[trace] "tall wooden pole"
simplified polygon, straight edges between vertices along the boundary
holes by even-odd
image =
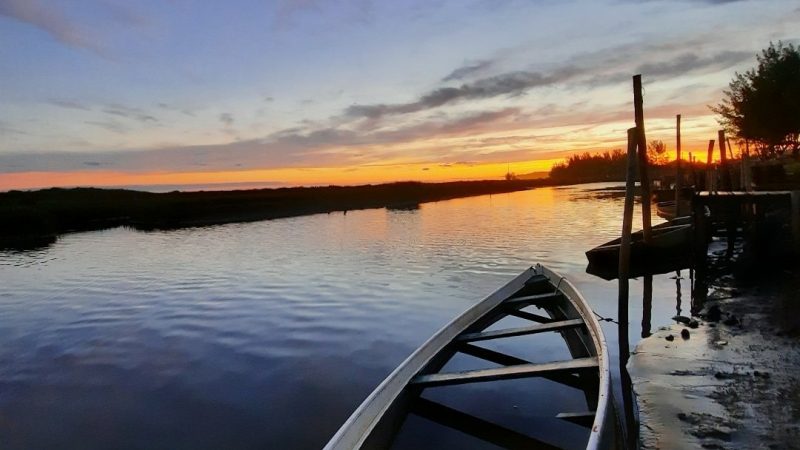
[[[732,189],[730,172],[729,172],[727,163],[726,146],[725,134],[724,130],[718,130],[718,137],[720,153],[720,164],[722,172],[722,176],[723,180],[722,185],[723,190],[730,190]]]
[[[715,141],[716,140],[711,139],[708,144],[707,161],[706,165],[709,166],[712,164],[713,158],[713,152]]]
[[[714,190],[713,171],[711,166],[713,158],[713,152],[715,140],[711,139],[708,143],[707,157],[706,170],[706,190],[710,191]]]
[[[681,217],[681,186],[682,182],[681,163],[681,116],[679,113],[676,117],[676,171],[675,194],[675,199],[676,217]]]
[[[730,159],[733,160],[735,159],[734,154],[732,149],[733,147],[728,137],[726,137],[726,139],[727,147]]]
[[[633,76],[633,84],[635,119],[635,123],[638,131],[637,141],[639,168],[642,207],[643,239],[645,243],[650,243],[652,239],[651,234],[651,199],[650,184],[648,172],[648,167],[647,148],[643,114],[643,104],[642,85],[641,74]]]
[[[618,296],[618,334],[620,374],[621,378],[626,437],[627,448],[635,448],[637,437],[630,378],[626,367],[629,357],[628,318],[630,251],[636,173],[638,140],[641,130],[637,127],[629,129],[627,133],[628,141],[626,185],[619,259],[618,274],[619,287]]]
[[[620,285],[619,302],[620,323],[622,323],[623,314],[627,319],[628,286],[628,278],[630,266],[630,249],[632,226],[636,172],[637,158],[638,136],[639,132],[638,127],[628,129],[628,146],[626,180],[626,186],[623,216],[623,223],[621,237],[619,257],[619,265],[618,269]],[[622,308],[624,303],[625,308]]]

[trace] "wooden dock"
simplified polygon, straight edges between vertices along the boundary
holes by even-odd
[[[770,250],[775,250],[775,243],[783,239],[787,240],[787,245],[779,248],[783,254],[800,253],[800,191],[728,191],[716,192],[704,191],[696,193],[692,199],[692,220],[694,224],[693,255],[698,279],[704,279],[707,263],[709,242],[715,237],[727,237],[726,257],[732,258],[737,239],[742,238],[765,258],[784,257]]]

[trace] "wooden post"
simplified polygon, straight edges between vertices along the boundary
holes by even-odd
[[[643,294],[642,319],[641,338],[646,338],[651,335],[652,309],[653,287],[652,289],[653,279],[653,275],[645,275],[643,278]]]
[[[695,282],[692,297],[692,312],[699,311],[703,306],[706,299],[707,291],[706,277],[707,269],[708,237],[708,219],[705,215],[705,210],[706,202],[708,197],[695,194],[692,201],[693,215],[693,254],[695,274]]]
[[[633,76],[634,105],[635,115],[635,123],[638,131],[637,142],[638,151],[641,197],[642,206],[643,238],[644,243],[650,243],[652,239],[651,234],[651,201],[650,184],[648,172],[648,168],[647,147],[643,115],[643,104],[642,85],[641,74]]]
[[[722,190],[732,190],[731,178],[727,163],[726,146],[725,134],[724,130],[718,130],[718,137],[720,152],[720,165],[722,172]]]
[[[633,405],[631,382],[626,366],[629,358],[628,316],[630,249],[633,213],[638,141],[640,134],[640,128],[630,128],[627,133],[628,141],[626,185],[618,270],[619,274],[618,309],[618,334],[620,374],[621,380],[626,437],[625,441],[628,448],[633,448],[638,439],[637,435]]]
[[[623,214],[623,221],[619,257],[619,263],[618,270],[620,283],[619,306],[621,309],[624,301],[625,305],[624,311],[625,317],[627,317],[628,285],[628,278],[630,266],[630,248],[632,225],[636,171],[636,165],[637,157],[636,152],[638,145],[637,143],[639,131],[637,126],[628,130],[628,153],[626,177],[626,187]]]
[[[715,140],[711,139],[713,140],[709,140],[707,153],[706,174],[706,190],[710,192],[714,190],[713,173],[711,166],[713,158],[713,152]]]
[[[733,147],[730,141],[730,139],[726,137],[726,141],[729,155],[730,159],[733,160],[735,159],[732,149]]]
[[[800,252],[800,191],[791,191],[791,220],[793,241],[794,245],[794,249],[796,252]]]
[[[682,182],[681,165],[681,116],[679,113],[676,117],[676,171],[675,194],[675,199],[676,217],[681,217],[681,186]]]
[[[752,191],[752,177],[750,156],[748,151],[746,151],[743,157],[743,180],[744,190],[748,192]]]

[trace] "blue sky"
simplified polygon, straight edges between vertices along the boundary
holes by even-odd
[[[772,40],[797,41],[800,6],[796,1],[446,1],[309,0],[247,1],[0,0],[0,177],[27,172],[189,172],[300,168],[349,168],[385,164],[434,164],[511,162],[558,158],[575,151],[619,147],[630,121],[630,75],[644,74],[649,137],[670,139],[674,114],[683,113],[688,143],[699,147],[716,125],[706,106],[717,101],[733,74],[755,65],[755,54]]]

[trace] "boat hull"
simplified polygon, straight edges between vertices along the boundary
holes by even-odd
[[[505,368],[483,370],[476,374],[441,374],[437,373],[457,350],[454,341],[471,338],[512,311],[517,303],[521,305],[536,296],[524,296],[533,280],[549,283],[549,296],[558,295],[560,300],[547,306],[550,317],[582,322],[581,330],[561,330],[573,357],[572,367],[582,371],[583,364],[597,371],[597,385],[590,390],[596,397],[586,399],[596,408],[586,449],[614,448],[617,434],[611,396],[607,349],[600,325],[585,300],[570,282],[554,272],[541,266],[528,269],[445,326],[412,354],[379,385],[356,410],[333,437],[325,448],[330,450],[376,448],[388,448],[410,407],[423,389],[442,383],[476,382],[510,378],[540,370],[540,376],[558,378],[541,365],[513,364]],[[558,368],[563,371],[571,362],[563,362]]]
[[[682,220],[677,226],[672,221],[652,228],[652,243],[645,244],[641,230],[632,234],[630,250],[630,271],[629,276],[632,278],[647,274],[664,273],[688,267],[691,263],[691,245],[693,237],[693,227]],[[586,256],[588,261],[587,272],[605,279],[613,279],[618,277],[620,247],[621,239],[617,238],[586,252]]]

